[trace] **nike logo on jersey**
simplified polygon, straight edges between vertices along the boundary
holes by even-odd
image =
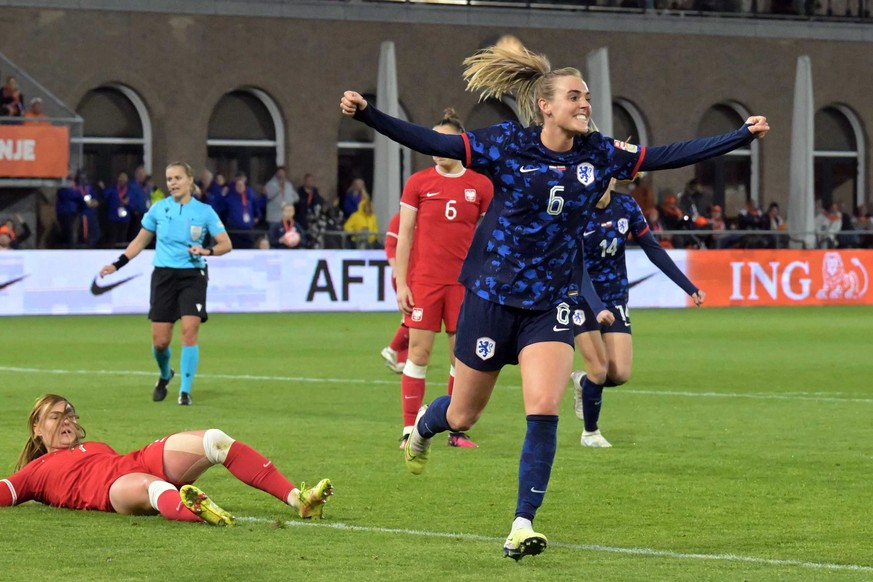
[[[20,277],[12,279],[6,282],[2,283],[0,283],[0,290],[1,290],[14,284],[21,281],[29,276],[30,275],[25,275]]]
[[[587,237],[588,236],[595,233],[597,231],[586,231],[588,232],[584,232],[583,236]]]
[[[566,331],[570,329],[567,327],[562,327],[554,326],[553,329],[554,332],[557,332]]]
[[[93,281],[90,290],[92,295],[97,296],[104,294],[121,285],[139,276],[139,274],[137,274],[117,282],[104,286],[99,286],[97,280],[98,282],[98,278],[96,275]]]
[[[426,193],[426,197],[432,197],[437,195],[441,192],[436,191],[438,192],[428,192]]]
[[[538,166],[525,166],[520,168],[520,173],[527,173],[537,171],[541,168]]]

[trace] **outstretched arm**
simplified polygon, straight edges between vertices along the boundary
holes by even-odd
[[[443,134],[421,126],[392,117],[378,110],[367,102],[361,95],[353,91],[346,91],[341,100],[341,109],[344,115],[350,116],[366,124],[375,130],[396,142],[424,154],[440,156],[460,160],[466,165],[469,158],[466,138],[461,135],[453,135]]]
[[[701,305],[705,298],[705,294],[694,285],[676,265],[665,250],[657,241],[648,229],[641,235],[636,237],[639,244],[651,262],[656,266],[678,286],[684,290],[688,295],[692,297],[696,305]]]
[[[769,125],[764,116],[753,116],[748,118],[743,126],[735,131],[717,136],[696,139],[663,146],[645,147],[644,156],[639,170],[644,171],[679,168],[722,155],[748,144],[754,139],[762,139],[769,131]]]
[[[584,257],[582,261],[583,267],[583,279],[580,291],[583,298],[596,316],[597,322],[602,325],[611,325],[614,321],[614,315],[606,308],[593,285],[593,282],[587,269],[584,264]]]
[[[109,274],[113,273],[124,266],[128,262],[134,258],[144,249],[150,244],[154,237],[154,232],[142,228],[134,239],[128,246],[116,262],[105,266],[101,270],[99,276],[102,278]]]

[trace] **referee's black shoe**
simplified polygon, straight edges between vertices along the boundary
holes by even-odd
[[[178,398],[178,404],[184,406],[188,406],[192,404],[192,400],[189,392],[180,392]]]
[[[153,393],[153,401],[157,402],[162,401],[166,398],[167,394],[167,387],[169,383],[173,378],[175,374],[174,370],[170,369],[170,377],[166,379],[159,378],[159,379],[154,388]]]

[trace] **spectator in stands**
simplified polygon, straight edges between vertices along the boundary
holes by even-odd
[[[837,202],[837,211],[840,216],[840,234],[837,236],[839,248],[858,248],[861,242],[860,237],[854,233],[854,229],[851,215],[845,212],[843,202]]]
[[[352,248],[364,249],[371,248],[377,248],[378,236],[379,229],[376,215],[372,212],[372,205],[368,196],[365,195],[361,200],[360,204],[357,210],[349,216],[344,225],[343,229],[349,233],[373,233],[371,234],[353,234],[350,238]]]
[[[305,233],[300,225],[295,219],[295,208],[292,203],[286,202],[282,209],[282,216],[280,221],[272,224],[269,229],[269,240],[271,248],[282,249],[293,249],[306,248],[305,241]]]
[[[12,239],[10,235],[6,232],[0,231],[0,251],[7,251],[14,250],[12,243]]]
[[[71,185],[60,188],[57,192],[56,203],[56,213],[61,232],[61,243],[64,248],[75,248],[80,240],[89,248],[95,248],[101,236],[101,232],[96,211],[99,205],[83,172],[71,177]]]
[[[30,102],[29,107],[24,114],[27,124],[34,125],[49,125],[51,124],[47,121],[48,117],[43,110],[43,103],[41,97],[34,97]]]
[[[836,236],[842,228],[842,217],[838,210],[836,203],[831,204],[827,209],[823,206],[821,200],[816,200],[816,207],[817,211],[814,221],[815,229],[817,234],[816,241],[817,248],[836,248],[837,244],[837,240]]]
[[[241,173],[235,177],[233,187],[225,198],[226,208],[226,216],[225,220],[230,236],[233,247],[237,249],[251,249],[253,245],[253,238],[249,231],[253,230],[255,224],[260,217],[256,203],[256,194],[247,184],[247,177]]]
[[[13,76],[8,76],[5,85],[0,90],[0,115],[16,117],[21,116],[25,113],[24,98],[18,87],[17,79]]]
[[[686,215],[679,205],[675,195],[669,194],[664,198],[659,211],[664,230],[671,231],[675,231],[686,230],[688,225]],[[692,241],[689,237],[678,235],[671,235],[671,241],[674,248],[684,248]]]
[[[657,207],[653,207],[646,215],[647,222],[651,230],[663,248],[670,249],[674,248],[671,235],[666,235],[662,234],[665,229],[663,224],[660,218],[660,214]]]
[[[6,218],[0,225],[0,237],[5,236],[8,240],[8,248],[0,250],[17,250],[21,248],[21,244],[29,238],[31,234],[31,230],[20,214],[16,214],[14,218],[10,217]]]
[[[342,201],[342,209],[343,213],[347,218],[357,211],[362,199],[370,197],[366,189],[365,181],[359,178],[353,180]]]
[[[198,185],[201,191],[202,201],[212,206],[221,219],[224,219],[226,212],[226,207],[225,200],[228,190],[227,182],[222,174],[213,175],[211,171],[204,169]]]
[[[693,223],[699,216],[709,218],[711,211],[711,204],[709,201],[709,197],[704,191],[700,182],[696,178],[687,182],[685,188],[678,198],[679,206],[682,210],[684,214],[690,218]]]
[[[134,171],[134,179],[128,183],[128,192],[130,211],[130,218],[129,227],[126,236],[126,240],[132,240],[138,233],[141,227],[141,221],[150,206],[150,198],[146,195],[145,185],[146,173],[143,165],[138,165]]]
[[[852,218],[852,225],[854,230],[866,233],[859,235],[860,239],[860,246],[863,248],[869,248],[873,247],[873,221],[865,203],[857,207]]]
[[[780,207],[776,202],[772,202],[769,206],[765,219],[770,231],[785,231],[787,226],[783,218],[780,214]],[[787,236],[773,234],[768,242],[771,248],[787,248]]]
[[[167,197],[166,192],[158,185],[154,181],[153,177],[150,175],[145,178],[146,182],[146,186],[145,190],[148,195],[150,207]]]
[[[295,205],[299,200],[298,194],[286,176],[286,168],[283,166],[278,166],[274,175],[265,185],[266,205],[266,220],[268,229],[272,229],[274,225],[278,224],[284,221],[284,209],[287,204]]]
[[[267,235],[262,235],[256,239],[255,244],[255,249],[260,250],[270,250],[271,246],[269,238]]]
[[[738,229],[748,231],[769,230],[769,218],[761,212],[755,201],[749,198],[744,209],[738,214]],[[742,236],[740,245],[744,248],[766,248],[768,245],[767,240],[764,236],[755,234],[747,234]]]
[[[318,189],[314,184],[314,179],[312,174],[304,174],[303,182],[298,190],[299,200],[296,205],[296,215],[297,219],[304,231],[308,233],[311,219],[310,214],[320,214],[324,205],[324,201],[320,194]],[[314,215],[312,219],[318,219]]]
[[[117,245],[126,245],[128,241],[128,231],[131,219],[131,206],[129,180],[128,173],[121,171],[118,176],[116,184],[106,189],[104,193],[109,230],[108,237],[109,246],[113,249]]]
[[[627,185],[627,191],[635,200],[643,212],[644,216],[648,216],[650,211],[656,206],[655,195],[652,185],[652,178],[650,174],[645,173],[642,177],[638,177],[632,182]]]

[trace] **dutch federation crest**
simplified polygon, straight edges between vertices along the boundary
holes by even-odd
[[[573,321],[574,325],[579,326],[583,325],[585,321],[585,315],[583,309],[575,309],[573,315]]]
[[[190,228],[190,234],[191,240],[196,241],[200,240],[203,234],[203,228],[200,226],[192,225]]]
[[[588,161],[577,166],[577,178],[579,182],[586,186],[590,186],[595,180],[595,175],[594,166]]]
[[[477,356],[484,361],[489,359],[494,356],[496,344],[494,340],[488,337],[481,337],[476,340],[475,352]]]
[[[474,189],[465,189],[465,199],[467,202],[471,202],[471,203],[476,201],[476,190]]]
[[[628,232],[629,228],[628,220],[625,218],[620,218],[617,222],[617,228],[619,232],[623,235]]]

